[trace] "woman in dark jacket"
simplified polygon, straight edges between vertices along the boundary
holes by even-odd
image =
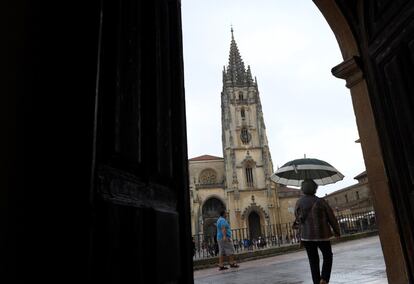
[[[299,232],[301,240],[307,252],[314,284],[322,284],[329,283],[333,258],[330,240],[333,235],[340,237],[340,231],[338,222],[330,206],[324,199],[318,198],[315,194],[318,186],[312,179],[307,179],[302,182],[301,189],[305,195],[298,200],[296,204],[295,213],[296,218],[295,223],[299,225]],[[323,258],[322,275],[320,272],[318,248],[322,251]],[[331,229],[333,229],[333,234]]]

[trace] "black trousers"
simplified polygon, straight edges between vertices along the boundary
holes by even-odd
[[[319,284],[322,277],[322,279],[329,283],[332,266],[333,257],[331,245],[330,241],[303,241],[304,246],[307,252],[311,270],[313,282],[315,284]],[[318,252],[318,247],[321,251],[323,256],[322,275],[320,272],[319,256]]]

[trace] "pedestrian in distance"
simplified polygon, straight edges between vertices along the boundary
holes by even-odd
[[[304,194],[297,202],[295,208],[295,220],[293,228],[299,231],[299,235],[301,243],[305,248],[308,256],[313,282],[315,284],[324,284],[329,283],[333,261],[333,257],[330,239],[334,236],[340,238],[340,230],[338,222],[334,214],[332,209],[326,201],[320,198],[315,195],[318,185],[311,179],[305,179],[300,186]],[[318,248],[322,253],[323,257],[322,274],[320,271]]]
[[[224,265],[224,256],[227,256],[230,267],[235,268],[240,266],[235,262],[234,257],[234,247],[231,238],[231,231],[230,226],[226,219],[227,215],[226,211],[220,211],[220,216],[217,221],[217,240],[219,251],[219,270],[224,270],[229,268]]]

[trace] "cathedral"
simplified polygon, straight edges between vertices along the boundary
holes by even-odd
[[[231,29],[231,40],[228,66],[223,68],[223,86],[221,94],[222,141],[223,157],[204,155],[189,159],[190,190],[192,233],[208,236],[214,236],[216,231],[215,223],[221,210],[226,210],[232,229],[247,229],[250,238],[255,238],[266,233],[266,229],[270,225],[287,223],[293,221],[293,209],[296,201],[300,194],[298,190],[278,185],[271,181],[270,177],[273,172],[273,165],[269,148],[257,81],[252,77],[250,66],[246,69]]]

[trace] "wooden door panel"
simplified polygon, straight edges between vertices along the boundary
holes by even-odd
[[[396,212],[401,239],[404,250],[408,273],[414,279],[414,229],[412,225],[414,221],[414,97],[414,11],[414,1],[408,0],[350,0],[337,0],[338,4],[348,21],[357,41],[362,62],[362,68],[368,85],[370,98],[377,128],[390,187],[390,191]]]
[[[384,34],[378,33],[377,40],[372,44],[370,52],[371,59],[367,69],[373,72],[369,75],[371,88],[376,91],[370,93],[376,109],[374,109],[382,143],[383,152],[391,190],[399,221],[400,233],[407,261],[409,273],[413,278],[414,264],[414,230],[410,224],[414,224],[414,147],[414,112],[413,103],[414,85],[413,81],[414,67],[413,54],[414,28],[414,20],[407,10],[403,12],[408,17],[396,18],[390,22]],[[410,3],[411,7],[408,11],[414,12],[414,6]],[[403,9],[408,9],[406,4]],[[376,87],[371,86],[376,83]]]
[[[95,213],[93,237],[93,278],[104,281],[110,278],[113,283],[192,283],[191,228],[190,224],[185,123],[180,11],[179,1],[173,0],[138,1],[133,0],[103,1],[103,6],[97,129],[97,150],[94,199]]]
[[[376,37],[381,35],[381,34],[394,19],[397,16],[404,11],[405,7],[409,4],[410,0],[371,0],[367,1],[364,1],[365,9],[364,18],[364,22],[366,29],[366,35],[369,42],[371,43]]]

